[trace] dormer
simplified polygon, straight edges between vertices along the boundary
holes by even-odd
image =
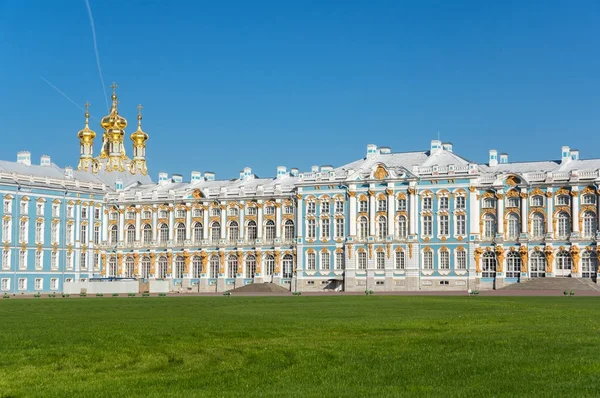
[[[17,153],[17,163],[23,164],[29,166],[31,165],[31,153],[28,151],[21,151]]]
[[[502,164],[508,164],[508,154],[506,153],[501,153],[499,156],[499,163]]]
[[[201,181],[202,176],[201,172],[197,171],[192,171],[191,174],[191,182],[194,182]]]
[[[432,140],[430,146],[430,154],[432,154],[442,150],[442,144],[440,140]]]
[[[573,150],[570,150],[570,154],[571,160],[579,160],[579,150],[575,149],[571,149]]]
[[[204,173],[205,177],[207,181],[214,181],[215,179],[215,173],[213,172],[208,171]]]
[[[488,163],[490,167],[492,167],[497,166],[498,162],[498,151],[494,149],[493,149],[489,151],[489,159]]]
[[[569,146],[563,146],[561,149],[561,163],[565,163],[569,161],[571,159],[570,148]]]
[[[367,144],[367,149],[366,158],[370,158],[378,154],[377,145],[373,144],[369,144],[368,146]]]
[[[159,172],[158,177],[158,181],[159,185],[163,185],[167,183],[168,181],[168,174],[165,172]]]

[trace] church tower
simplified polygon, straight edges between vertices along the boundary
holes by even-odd
[[[132,133],[130,137],[133,143],[133,159],[130,165],[130,170],[132,174],[134,174],[139,171],[141,174],[146,175],[147,173],[146,156],[145,152],[146,148],[146,142],[149,137],[142,129],[141,125],[142,121],[142,105],[138,105],[138,127],[136,131]]]
[[[78,137],[80,141],[80,158],[78,166],[78,170],[83,171],[96,171],[98,163],[93,157],[93,143],[96,136],[95,132],[89,128],[89,108],[90,104],[86,101],[85,108],[86,108],[85,115],[85,125],[84,129],[80,130],[78,134]]]
[[[104,130],[100,159],[107,159],[105,166],[106,172],[117,171],[125,171],[125,160],[127,160],[124,144],[124,139],[125,129],[127,125],[127,120],[118,114],[118,102],[116,92],[117,85],[114,82],[112,86],[113,92],[111,97],[112,101],[112,106],[109,114],[102,119],[100,124]]]

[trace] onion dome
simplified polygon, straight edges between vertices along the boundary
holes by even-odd
[[[127,120],[123,117],[118,114],[118,108],[117,106],[118,102],[116,92],[117,85],[114,82],[111,87],[114,90],[111,97],[112,101],[112,106],[110,112],[107,116],[103,117],[100,123],[103,129],[106,130],[112,129],[123,130],[127,127]]]
[[[145,141],[149,138],[148,134],[143,131],[141,125],[142,119],[142,115],[141,111],[143,107],[140,104],[138,107],[138,117],[137,115],[138,123],[138,127],[136,131],[132,133],[130,137],[132,141],[134,146],[145,145]]]
[[[91,143],[96,136],[95,132],[89,128],[89,116],[90,118],[89,109],[90,104],[86,101],[85,108],[86,106],[85,117],[85,126],[83,129],[78,132],[78,136],[81,142],[84,143]]]

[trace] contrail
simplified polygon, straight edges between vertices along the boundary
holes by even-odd
[[[79,105],[63,92],[45,78],[42,76],[40,76],[42,80],[46,82],[48,85],[54,89],[69,101],[74,105],[84,112],[85,112],[85,109]],[[91,118],[97,121],[97,119],[92,116],[91,117]]]
[[[97,46],[96,34],[94,22],[89,0],[85,0],[89,16],[92,31],[94,48],[99,74],[102,86],[106,104],[107,110],[109,109],[107,95],[105,85],[103,78],[101,67],[99,53]]]

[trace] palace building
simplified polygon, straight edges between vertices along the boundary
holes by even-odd
[[[130,136],[133,154],[128,158],[125,143],[126,120],[120,113],[114,84],[111,111],[99,122],[103,131],[100,153],[94,158],[95,132],[90,128],[87,110],[83,130],[79,131],[80,157],[77,170],[57,167],[46,154],[34,165],[29,152],[18,152],[16,162],[0,161],[0,193],[3,198],[1,241],[0,291],[12,294],[62,291],[65,283],[103,278],[130,278],[168,281],[170,290],[185,292],[221,292],[252,283],[273,282],[294,291],[349,290],[401,291],[489,289],[540,277],[568,277],[596,279],[598,272],[598,207],[600,159],[580,160],[578,151],[562,146],[560,160],[533,162],[509,162],[508,155],[491,149],[487,165],[474,163],[454,153],[452,144],[433,140],[427,150],[416,152],[392,152],[391,148],[367,145],[365,157],[340,167],[314,165],[309,172],[278,166],[274,177],[260,178],[246,167],[236,179],[217,179],[214,173],[192,171],[189,179],[160,172],[156,183],[148,176],[145,152],[148,135],[142,129],[141,106],[137,118],[137,128]]]

